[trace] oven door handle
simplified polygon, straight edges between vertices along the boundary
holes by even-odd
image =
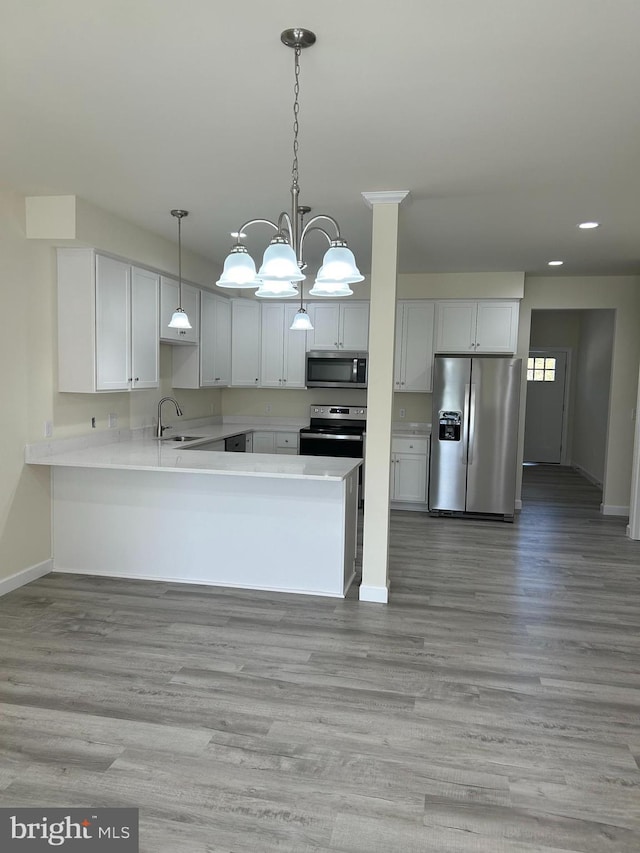
[[[300,435],[302,440],[312,440],[316,441],[333,440],[347,440],[357,442],[363,442],[363,435],[344,434],[304,433]]]

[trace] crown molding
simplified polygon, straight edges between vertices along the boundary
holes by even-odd
[[[409,189],[401,191],[382,191],[362,192],[361,194],[368,207],[372,207],[377,204],[393,204],[400,205],[410,193]]]

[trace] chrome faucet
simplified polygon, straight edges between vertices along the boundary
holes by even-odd
[[[163,426],[161,415],[162,404],[167,401],[171,401],[174,405],[178,416],[182,416],[183,413],[177,401],[173,397],[165,396],[159,401],[158,406],[157,427],[156,438],[161,439],[165,430],[173,428],[170,426]]]

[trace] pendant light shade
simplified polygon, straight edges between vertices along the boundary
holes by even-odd
[[[192,328],[187,315],[182,308],[177,308],[173,314],[168,326],[169,328],[182,329],[190,329]]]
[[[323,262],[316,278],[316,283],[332,282],[349,284],[363,281],[364,279],[356,265],[354,256],[343,241],[332,241],[330,247],[324,255]]]
[[[347,283],[330,281],[319,283],[317,279],[315,284],[309,291],[309,296],[317,297],[336,298],[350,296],[353,292]]]
[[[259,286],[261,282],[257,279],[255,263],[250,255],[249,255],[245,246],[241,244],[237,244],[232,250],[225,260],[222,274],[220,278],[216,283],[219,287],[224,287],[237,289],[248,288],[255,288]]]
[[[179,289],[178,293],[179,299],[179,304],[168,325],[169,328],[184,330],[192,328],[187,315],[184,311],[181,304],[182,291],[181,252],[181,219],[189,215],[187,210],[175,209],[170,212],[178,221],[178,267]]]
[[[312,331],[313,327],[309,315],[304,308],[301,307],[294,317],[291,325],[289,328],[293,331]]]
[[[299,268],[295,252],[289,244],[280,238],[274,238],[265,251],[262,264],[256,277],[263,282],[296,282],[303,281],[305,276]]]
[[[260,286],[255,293],[256,297],[267,298],[285,298],[299,295],[298,292],[290,281],[282,282],[272,281],[261,282]]]

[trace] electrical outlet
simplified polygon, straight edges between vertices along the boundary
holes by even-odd
[[[272,405],[267,403],[265,406],[265,412],[266,414],[270,414],[272,410]]]
[[[93,417],[91,419],[91,427],[95,429],[96,427],[96,419],[97,418]]]
[[[117,413],[110,413],[108,416],[108,426],[109,428],[113,428],[117,427],[118,421],[118,417]]]
[[[44,436],[48,438],[53,436],[53,423],[51,420],[47,420],[44,424]]]
[[[406,417],[406,409],[404,408],[400,408],[399,412],[399,416],[402,420],[403,419]]]

